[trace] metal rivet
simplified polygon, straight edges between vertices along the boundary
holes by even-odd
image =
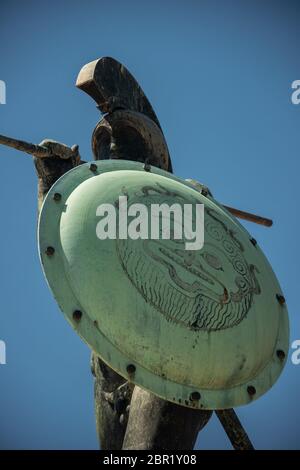
[[[145,163],[144,166],[144,170],[148,172],[151,172],[151,165],[149,163]]]
[[[53,198],[53,200],[57,202],[61,200],[61,196],[62,197],[60,193],[54,193]]]
[[[247,387],[247,391],[250,396],[254,396],[256,394],[256,390],[254,386],[251,385]]]
[[[54,254],[55,250],[52,246],[48,246],[45,251],[46,255],[48,256],[52,256]]]
[[[194,393],[193,391],[190,395],[190,400],[193,401],[199,401],[201,398],[201,396],[199,392],[195,391]]]
[[[126,369],[128,373],[129,375],[130,373],[130,375],[135,373],[136,369],[135,365],[131,364],[129,364]]]
[[[284,296],[280,294],[276,294],[276,297],[280,305],[284,305],[285,304],[285,300]]]
[[[78,322],[81,320],[82,316],[82,312],[79,310],[75,310],[73,313],[73,319]]]
[[[257,243],[256,239],[252,238],[250,238],[250,242],[254,245],[252,246],[256,246],[257,244]]]
[[[89,168],[92,172],[96,172],[98,167],[97,166],[96,164],[92,163],[91,163],[89,167]]]
[[[282,361],[285,359],[285,352],[282,350],[277,350],[276,353],[278,358]]]

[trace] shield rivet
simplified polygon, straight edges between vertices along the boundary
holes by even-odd
[[[247,391],[250,396],[254,396],[256,394],[256,390],[254,386],[251,385],[247,387]]]
[[[253,245],[254,246],[258,245],[257,244],[257,243],[256,239],[252,238],[251,237],[250,241]]]
[[[46,255],[48,256],[52,256],[54,254],[55,250],[52,246],[48,246],[45,251]]]
[[[98,167],[97,166],[97,165],[93,163],[91,164],[90,164],[89,168],[92,172],[96,172]]]
[[[144,166],[144,170],[148,172],[151,172],[151,165],[149,163],[145,163]]]
[[[79,310],[75,310],[73,313],[73,319],[77,322],[79,322],[81,320],[82,316],[82,312]]]
[[[55,193],[53,196],[53,200],[57,202],[61,200],[61,196],[62,197],[60,193]]]
[[[282,361],[285,359],[285,352],[282,350],[277,350],[276,353],[278,358]]]
[[[133,364],[129,364],[126,369],[128,374],[131,375],[135,373],[136,369],[136,368]]]
[[[199,401],[201,398],[201,396],[199,392],[195,391],[194,393],[193,391],[190,395],[190,400],[193,401]]]
[[[276,297],[280,305],[284,305],[285,303],[285,298],[284,296],[280,294],[276,294]]]

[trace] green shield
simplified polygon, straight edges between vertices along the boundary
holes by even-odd
[[[185,406],[206,409],[225,409],[249,403],[264,393],[274,384],[285,364],[289,341],[288,314],[279,284],[269,264],[258,245],[238,221],[211,197],[202,194],[189,183],[162,170],[139,163],[126,161],[97,161],[92,164],[84,164],[63,175],[50,190],[44,202],[39,219],[39,247],[41,260],[48,283],[65,317],[80,336],[107,364],[125,378],[165,399]],[[151,207],[161,204],[176,204],[183,209],[188,205],[203,204],[205,209],[204,220],[204,245],[200,250],[186,250],[185,238],[175,239],[171,229],[171,239],[163,239],[161,229],[158,238],[151,238]],[[118,232],[118,223],[121,217],[120,196],[127,197],[128,208],[140,203],[149,211],[147,219],[149,238],[126,238]],[[116,209],[116,238],[100,239],[97,229],[100,220],[98,208],[102,204],[109,204]]]

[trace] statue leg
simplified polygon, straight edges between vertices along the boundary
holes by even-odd
[[[126,433],[124,439],[123,450],[193,450],[199,432],[207,423],[212,415],[212,411],[204,410],[195,410],[166,401],[139,387],[135,386],[132,397],[129,416]]]
[[[91,366],[92,372],[95,377],[94,389],[95,405],[96,426],[100,447],[104,450],[115,450],[122,449],[123,441],[127,425],[128,417],[128,411],[133,387],[123,378],[115,372],[100,359],[96,354],[92,353],[91,360]]]

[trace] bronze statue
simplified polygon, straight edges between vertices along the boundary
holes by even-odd
[[[91,369],[95,379],[95,408],[97,432],[102,449],[188,450],[194,447],[198,433],[207,423],[212,415],[212,411],[204,410],[195,410],[166,401],[139,387],[132,384],[115,372],[92,352]],[[141,161],[146,165],[151,165],[172,172],[172,164],[167,145],[157,117],[144,93],[134,78],[123,65],[111,58],[105,57],[88,64],[82,68],[78,76],[76,86],[90,95],[96,102],[98,108],[104,115],[96,126],[92,136],[92,147],[95,160],[110,159],[119,159]],[[37,145],[0,136],[0,143],[8,145],[33,155],[38,179],[38,205],[40,209],[44,198],[51,187],[59,177],[72,168],[83,163],[77,145],[70,148],[63,144],[49,140],[44,140]],[[253,449],[252,444],[233,410],[220,410],[216,412],[235,449]],[[270,226],[272,221],[229,208],[229,210],[238,212],[239,216]]]

